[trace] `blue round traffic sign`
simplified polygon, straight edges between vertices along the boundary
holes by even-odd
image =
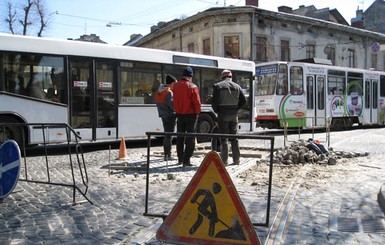
[[[16,185],[19,178],[20,168],[20,162],[21,156],[19,147],[15,140],[8,140],[0,146],[0,198],[4,198],[8,196],[12,192]]]
[[[376,53],[377,52],[379,51],[381,47],[379,43],[377,42],[376,42],[372,44],[371,48],[372,52]]]

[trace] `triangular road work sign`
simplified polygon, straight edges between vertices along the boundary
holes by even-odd
[[[215,151],[211,151],[206,156],[201,165],[184,192],[172,210],[158,230],[156,235],[157,239],[164,242],[194,244],[251,244],[256,245],[261,244],[253,226],[247,214],[233,183],[224,166],[220,157]]]

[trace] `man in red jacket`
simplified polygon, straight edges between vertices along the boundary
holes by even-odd
[[[183,78],[175,84],[173,89],[174,97],[174,107],[177,117],[177,133],[191,133],[195,132],[195,129],[199,115],[201,111],[201,105],[198,87],[192,82],[193,72],[192,67],[186,67],[183,72]],[[184,167],[188,166],[192,166],[190,159],[193,154],[195,146],[195,142],[194,137],[183,137],[179,136],[177,139],[177,150],[178,160],[179,164],[183,164]]]

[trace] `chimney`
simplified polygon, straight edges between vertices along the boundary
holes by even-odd
[[[259,0],[246,0],[246,6],[250,6],[259,7]]]
[[[363,16],[363,10],[361,9],[357,9],[356,12],[356,17],[358,18],[362,18]]]
[[[356,13],[356,17],[351,19],[351,26],[354,27],[364,29],[364,21],[363,10],[361,10],[358,8],[357,7]]]
[[[278,12],[291,13],[289,14],[293,13],[293,11],[291,7],[285,6],[279,6],[278,8]]]

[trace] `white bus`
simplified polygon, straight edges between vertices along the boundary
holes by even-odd
[[[67,123],[86,141],[117,140],[124,136],[126,139],[146,137],[145,132],[163,130],[153,99],[154,92],[168,73],[180,78],[185,67],[190,65],[194,71],[194,82],[199,86],[202,105],[202,112],[199,118],[198,132],[205,133],[210,132],[214,125],[215,115],[211,109],[212,85],[218,80],[222,69],[231,69],[235,80],[239,83],[247,95],[252,85],[255,68],[254,62],[188,53],[75,41],[0,34],[0,64],[1,68],[0,83],[0,123]],[[241,131],[251,131],[255,128],[251,103],[241,111],[239,127]],[[42,143],[42,136],[37,127],[30,126],[25,129],[26,144]],[[0,139],[9,138],[21,139],[21,133],[13,127],[0,127]],[[46,133],[50,142],[63,142],[65,133],[53,130]]]
[[[350,128],[353,124],[366,125],[385,124],[385,72],[334,66],[330,65],[302,62],[268,62],[256,64],[256,79],[254,83],[255,106],[257,127],[272,128],[282,128],[286,126],[290,128],[313,128],[330,126],[336,128]]]

